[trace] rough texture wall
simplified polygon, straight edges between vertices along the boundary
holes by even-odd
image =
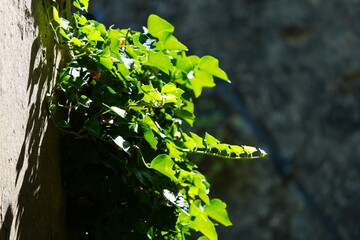
[[[45,95],[50,89],[53,83],[54,67],[58,63],[53,39],[46,16],[46,10],[43,5],[45,1],[18,0],[2,0],[0,6],[1,26],[0,53],[0,240],[64,239],[64,204],[60,179],[58,144],[59,133],[48,122],[45,99]]]
[[[197,55],[210,54],[220,59],[221,66],[229,73],[233,88],[237,91],[254,117],[267,130],[281,156],[295,167],[286,180],[279,176],[271,159],[241,163],[227,163],[226,167],[218,165],[216,160],[207,160],[222,169],[213,183],[213,192],[227,201],[234,227],[221,229],[220,239],[275,240],[335,239],[331,229],[338,231],[338,239],[360,239],[359,217],[360,211],[360,149],[358,145],[360,141],[360,87],[360,2],[356,0],[220,0],[155,0],[151,1],[135,0],[95,0],[91,3],[96,17],[109,25],[140,30],[150,13],[157,14],[175,24],[175,35]],[[211,133],[220,134],[229,142],[261,145],[244,120],[226,107],[230,103],[215,104],[223,99],[213,91],[204,91],[208,98],[200,104],[205,117],[199,112],[198,117],[201,125]],[[305,202],[291,183],[294,177],[303,183],[307,192],[323,213],[326,221],[334,226],[326,230],[312,210],[308,208]],[[207,162],[209,173],[216,170]],[[218,108],[222,113],[214,113],[213,108]],[[234,101],[232,107],[240,104]]]

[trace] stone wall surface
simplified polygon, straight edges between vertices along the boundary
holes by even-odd
[[[213,194],[226,200],[235,227],[220,229],[220,239],[275,240],[330,239],[360,239],[359,217],[360,213],[360,149],[358,145],[360,141],[360,46],[360,2],[356,0],[229,0],[155,0],[151,1],[133,0],[92,0],[92,11],[99,20],[115,27],[141,30],[149,14],[155,13],[173,23],[176,29],[175,34],[190,50],[190,54],[205,55],[209,54],[219,58],[221,65],[229,74],[233,89],[242,102],[232,101],[225,106],[220,95],[212,90],[204,91],[204,100],[198,104],[208,111],[199,110],[199,122],[207,122],[200,127],[213,133],[217,132],[230,142],[244,142],[265,147],[271,153],[269,158],[257,161],[218,164],[218,160],[208,160],[218,168],[213,185]],[[257,132],[251,130],[248,120],[232,110],[241,105],[245,106],[262,130]],[[287,174],[279,175],[273,161],[279,158],[288,162],[293,166]],[[259,141],[262,134],[270,137],[272,145]],[[211,175],[215,168],[202,163]],[[299,183],[310,199],[304,198]]]
[[[58,144],[58,133],[48,122],[45,99],[45,94],[50,91],[54,75],[54,67],[58,62],[56,52],[54,48],[54,39],[49,26],[43,1],[19,0],[2,0],[0,6],[1,26],[0,53],[0,240],[35,240],[64,239],[65,226],[64,205],[60,178]]]

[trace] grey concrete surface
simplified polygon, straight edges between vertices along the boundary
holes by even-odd
[[[60,177],[58,140],[60,135],[49,123],[45,98],[45,94],[49,91],[54,82],[55,68],[58,62],[57,52],[54,48],[54,40],[50,30],[43,1],[27,0],[22,1],[10,0],[2,0],[0,6],[1,26],[0,53],[0,240],[34,240],[65,239],[65,216],[63,195]]]

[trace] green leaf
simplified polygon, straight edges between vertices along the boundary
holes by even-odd
[[[199,69],[203,71],[213,75],[214,76],[224,80],[229,81],[229,80],[225,72],[220,68],[219,67],[219,60],[211,56],[205,56],[201,58],[199,63],[198,65]]]
[[[157,38],[160,38],[160,40],[164,40],[170,35],[174,32],[174,26],[165,20],[156,15],[152,14],[148,17],[147,27],[149,33],[153,36]]]
[[[199,57],[195,55],[192,55],[188,57],[188,59],[192,64],[194,66],[199,63],[200,59]]]
[[[73,38],[69,41],[75,45],[80,46],[84,45],[78,38],[74,37],[71,37]]]
[[[112,62],[111,58],[107,57],[100,57],[99,60],[100,63],[105,69],[110,70],[112,69],[113,65],[113,60]]]
[[[178,88],[177,88],[175,84],[170,83],[165,85],[164,85],[161,90],[161,92],[166,94],[167,93],[176,93],[180,90],[182,94],[184,91]]]
[[[169,84],[164,85],[161,90],[165,103],[169,103],[173,102],[176,103],[177,106],[180,106],[182,102],[181,97],[181,95],[185,92],[181,89],[176,87],[176,85],[172,83],[167,83]]]
[[[177,181],[177,177],[176,179],[175,174],[176,173],[173,169],[174,163],[173,161],[168,155],[164,154],[160,154],[151,161],[150,167],[158,171],[164,175],[168,177],[174,181]]]
[[[65,38],[65,39],[70,40],[71,34],[69,33],[68,35],[63,28],[60,28],[59,31],[60,35]]]
[[[190,207],[190,213],[193,218],[195,219],[190,222],[189,227],[197,231],[199,231],[203,234],[210,240],[216,240],[218,239],[216,231],[214,225],[208,217],[206,213],[200,205],[200,201],[196,200]]]
[[[127,79],[125,78],[130,77],[130,72],[127,67],[123,64],[125,63],[120,62],[122,63],[117,63],[116,65],[118,73],[124,78]]]
[[[169,71],[173,69],[173,66],[169,57],[161,52],[149,52],[148,58],[148,62],[144,64],[147,65],[155,67],[159,69],[165,73],[169,74]]]
[[[87,25],[80,28],[80,30],[81,32],[87,35],[91,33],[91,32],[95,30],[95,27],[91,25]],[[98,30],[97,32],[99,33],[99,37],[100,36],[100,32]]]
[[[73,6],[79,9],[80,10],[84,11],[88,11],[88,4],[89,0],[73,0]]]
[[[125,118],[127,114],[128,113],[124,110],[115,106],[113,106],[109,109],[118,115],[119,116],[123,118]]]
[[[182,135],[184,138],[184,143],[185,147],[191,151],[193,151],[196,147],[197,144],[196,143],[193,138],[189,137],[186,133],[183,133]]]
[[[58,11],[56,7],[53,6],[52,8],[53,12],[53,20],[59,24],[60,25],[61,24]]]
[[[104,37],[107,35],[107,31],[104,25],[98,22],[94,21],[91,22],[94,22],[96,27],[95,28],[96,30],[100,32],[101,36],[105,36]]]
[[[109,29],[108,34],[108,41],[110,41],[110,45],[111,56],[119,60],[121,59],[121,57],[119,51],[119,46],[120,40],[122,36],[119,32],[120,31],[112,30],[114,29]]]
[[[182,152],[177,149],[175,144],[171,141],[170,141],[166,143],[167,148],[169,152],[168,155],[172,158],[177,159],[182,158],[183,152]]]
[[[228,216],[226,209],[226,204],[222,201],[219,199],[212,199],[210,203],[210,205],[206,205],[204,208],[204,209],[208,216],[209,216],[220,223],[225,226],[231,226],[232,224]]]
[[[263,157],[267,155],[267,153],[263,150],[262,149],[250,146],[242,145],[243,148],[245,152],[249,157],[254,158]],[[254,154],[254,153],[256,153],[255,157]]]
[[[79,1],[83,7],[84,9],[82,10],[86,11],[88,10],[88,8],[89,0],[79,0]]]
[[[106,87],[109,92],[110,93],[114,95],[118,93],[112,88],[110,86],[106,86]]]
[[[207,133],[205,133],[205,140],[206,146],[210,148],[214,147],[214,145],[220,144],[220,141],[211,135]]]
[[[145,115],[144,120],[143,118],[143,123],[144,123],[154,131],[158,134],[163,137],[165,137],[161,132],[159,128],[160,126],[154,121],[153,120],[149,115]]]
[[[239,155],[243,153],[244,153],[244,148],[240,146],[234,145],[230,145],[230,148],[235,154]]]
[[[202,237],[198,238],[198,240],[210,240],[206,237],[204,236],[200,236]]]
[[[210,199],[207,192],[205,190],[199,189],[199,190],[198,194],[201,200],[204,201],[205,204],[210,204]]]
[[[203,143],[204,140],[201,137],[194,133],[190,132],[191,137],[192,137],[196,144],[196,148],[205,148],[204,144]]]
[[[206,72],[200,71],[196,71],[193,77],[188,79],[194,92],[195,96],[195,97],[199,97],[201,95],[203,86],[204,87],[214,87],[215,85],[214,80],[212,75]]]
[[[91,99],[90,99],[86,96],[85,95],[81,95],[79,99],[78,100],[79,104],[87,108],[89,108],[92,101]]]
[[[144,97],[142,99],[144,102],[151,103],[154,101],[160,101],[162,100],[162,96],[160,92],[152,86],[151,82],[149,85],[143,85],[142,84],[141,89],[144,94]]]
[[[81,15],[77,13],[74,13],[74,17],[77,23],[77,24],[81,25],[85,25],[88,21],[85,16]]]
[[[176,61],[176,67],[182,71],[187,75],[192,69],[193,71],[194,66],[190,58],[185,56],[177,56]]]
[[[176,109],[175,114],[176,116],[181,118],[186,121],[186,122],[192,126],[195,120],[195,117],[193,113],[189,111],[181,109]]]
[[[94,30],[90,32],[87,36],[87,38],[91,41],[104,41],[104,40],[101,36],[101,35],[100,31],[96,30]]]
[[[144,131],[144,136],[145,140],[149,143],[152,148],[156,150],[157,148],[158,141],[157,140],[154,135],[153,131],[151,129],[147,129],[145,130]]]
[[[171,36],[168,37],[163,44],[163,48],[167,50],[187,50],[187,47],[179,41],[178,40],[177,38],[171,35]]]

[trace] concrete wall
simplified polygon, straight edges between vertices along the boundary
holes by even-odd
[[[58,61],[57,52],[54,48],[54,42],[46,16],[45,1],[18,0],[2,0],[0,6],[1,26],[0,53],[0,240],[64,239],[65,227],[64,205],[59,168],[59,153],[58,144],[59,134],[52,126],[49,121],[46,109],[45,95],[50,89],[54,82],[55,67]]]

